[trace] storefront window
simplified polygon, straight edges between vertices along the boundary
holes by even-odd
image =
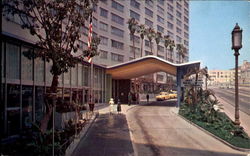
[[[78,72],[77,70],[78,78],[78,86],[82,86],[83,85],[82,80],[82,65],[80,64],[78,64]]]
[[[32,125],[32,115],[33,99],[33,87],[31,86],[22,86],[22,124],[24,129],[26,128],[30,128]]]
[[[26,47],[22,47],[22,53],[21,57],[22,61],[21,62],[22,66],[21,70],[22,68],[22,80],[33,80],[33,59],[29,59],[27,56],[28,52],[29,53],[34,51],[30,48]]]
[[[89,67],[87,66],[83,66],[83,72],[84,76],[83,74],[84,81],[83,79],[84,85],[84,86],[88,86],[89,85],[88,80],[89,82]]]
[[[47,85],[49,85],[53,82],[52,81],[53,76],[50,71],[52,67],[52,61],[48,62],[46,62],[46,81]]]
[[[74,86],[78,85],[77,84],[77,66],[73,67],[75,68],[71,68],[71,84]]]
[[[12,79],[20,79],[20,50],[19,46],[8,43],[6,45],[6,74],[7,78]]]
[[[66,103],[70,103],[70,100],[71,92],[69,88],[65,88],[64,91],[64,102]]]
[[[44,87],[35,87],[35,118],[37,122],[38,120],[38,122],[42,120],[40,119],[42,119],[45,112],[45,107],[44,98],[45,94]]]
[[[44,82],[44,70],[45,72],[44,67],[45,63],[44,65],[44,60],[43,60],[40,58],[36,58],[35,61],[35,69],[34,73],[35,71],[34,77],[35,75],[35,81],[38,82]]]
[[[69,71],[66,73],[64,73],[64,84],[69,85],[70,85],[70,68]]]
[[[20,128],[20,85],[10,84],[8,84],[7,87],[7,135],[11,135],[16,134],[19,132]]]

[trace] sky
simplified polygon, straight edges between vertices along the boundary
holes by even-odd
[[[206,66],[210,69],[221,69],[225,70],[229,69],[234,68],[235,64],[235,59],[234,52],[231,48],[232,45],[231,40],[231,33],[237,22],[243,30],[242,39],[243,40],[242,45],[244,46],[240,49],[239,64],[240,66],[244,60],[250,61],[250,1],[236,0],[190,0],[190,12],[189,19],[190,23],[189,27],[190,33],[189,40],[190,46],[189,44],[190,61],[196,61],[200,60],[202,63],[202,67]]]

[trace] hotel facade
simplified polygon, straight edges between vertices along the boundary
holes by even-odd
[[[168,35],[174,40],[176,44],[183,44],[187,49],[189,42],[189,1],[167,0],[169,1],[160,0],[156,1],[148,0],[143,1],[139,0],[100,0],[93,14],[93,35],[97,35],[101,38],[101,42],[99,46],[100,55],[94,58],[94,90],[96,103],[105,103],[112,93],[112,77],[106,73],[106,66],[122,63],[133,59],[132,46],[132,39],[129,32],[127,22],[129,18],[134,17],[139,23],[153,28],[164,35]],[[50,72],[51,64],[39,58],[30,60],[25,57],[23,52],[28,50],[36,51],[35,38],[31,36],[28,30],[23,30],[20,26],[20,19],[16,16],[8,15],[9,21],[2,15],[2,21],[1,66],[1,134],[5,137],[16,135],[22,130],[30,127],[32,122],[39,122],[43,116],[45,111],[45,102],[43,97],[49,89],[51,84],[52,76]],[[83,104],[87,104],[90,91],[90,66],[87,62],[78,65],[60,76],[58,94],[66,101],[70,102],[74,101]],[[175,51],[172,52],[166,49],[162,43],[158,46],[153,42],[154,55],[157,47],[158,49],[158,57],[174,63],[180,63],[179,54]],[[79,41],[80,47],[80,52],[87,48],[88,23],[81,30],[82,36]],[[140,41],[139,34],[135,34],[135,44],[136,58],[140,57]],[[167,77],[165,73],[158,73],[153,76],[159,83],[166,83]],[[143,56],[149,55],[150,51],[149,42],[146,36],[143,45]],[[186,62],[190,59],[188,53],[180,62]]]

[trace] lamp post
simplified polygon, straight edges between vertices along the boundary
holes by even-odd
[[[240,55],[239,53],[239,49],[243,48],[242,47],[242,30],[238,25],[238,23],[236,23],[236,25],[233,30],[232,33],[232,49],[234,49],[235,53],[234,52],[235,60],[235,123],[236,125],[240,125],[239,114],[239,104],[238,81],[238,56]]]

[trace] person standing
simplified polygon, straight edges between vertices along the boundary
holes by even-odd
[[[110,108],[110,114],[113,114],[114,110],[114,101],[112,97],[109,102]]]
[[[149,102],[149,95],[148,94],[146,95],[147,103]]]
[[[130,106],[131,105],[132,97],[131,93],[129,91],[128,96],[128,105]]]
[[[119,115],[121,111],[121,103],[119,98],[118,100],[117,107],[117,111]]]

